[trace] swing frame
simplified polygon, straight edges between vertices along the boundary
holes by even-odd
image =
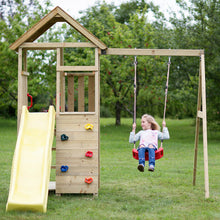
[[[134,68],[134,103],[134,123],[136,123],[136,100],[137,98],[136,93],[137,81],[136,83],[137,77],[137,58],[135,55]],[[171,62],[171,58],[169,55],[169,59],[167,65],[168,65],[167,76],[166,84],[165,89],[164,109],[163,116],[163,121],[165,122],[166,109],[167,97],[168,91],[169,79],[169,75]],[[163,134],[162,132],[161,147],[155,151],[155,160],[157,160],[163,157]],[[136,142],[134,140],[134,147],[132,151],[132,154],[134,159],[139,160],[138,150],[136,148],[135,144]],[[145,153],[145,161],[149,161],[149,154],[147,150]]]
[[[204,164],[205,194],[205,198],[209,198],[209,185],[208,162],[208,153],[207,130],[207,121],[206,98],[206,93],[205,70],[205,59],[204,50],[180,49],[141,49],[119,48],[107,48],[106,50],[102,50],[100,54],[107,55],[116,55],[139,56],[137,55],[146,56],[181,56],[198,57],[200,58],[199,69],[199,82],[198,91],[197,104],[196,127],[195,135],[194,150],[194,157],[193,180],[193,184],[195,187],[196,183],[197,159],[199,136],[200,120],[202,120],[203,138],[203,154]]]

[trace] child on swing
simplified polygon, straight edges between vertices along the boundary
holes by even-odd
[[[136,123],[133,123],[133,127],[132,132],[130,132],[129,142],[132,143],[136,142],[136,141],[140,140],[139,146],[138,148],[139,164],[137,168],[140,172],[144,172],[145,162],[145,152],[148,151],[149,157],[149,166],[148,171],[149,171],[153,172],[155,167],[155,151],[157,150],[158,144],[158,139],[162,140],[164,139],[168,139],[170,138],[168,129],[166,126],[165,119],[162,124],[163,128],[163,132],[160,132],[160,127],[153,117],[151,115],[145,114],[144,114],[141,119],[141,126],[143,130],[139,131],[135,136]]]

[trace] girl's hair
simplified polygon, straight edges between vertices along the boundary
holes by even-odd
[[[158,124],[152,116],[147,114],[145,114],[141,117],[144,118],[148,121],[147,122],[151,123],[151,129],[154,130],[160,130],[160,126]]]

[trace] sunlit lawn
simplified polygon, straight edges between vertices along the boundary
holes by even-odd
[[[167,120],[167,125],[170,132],[171,139],[164,142],[164,157],[156,162],[156,168],[155,172],[148,172],[140,173],[137,169],[138,161],[133,159],[131,154],[133,146],[128,143],[128,138],[132,123],[132,119],[122,119],[122,126],[118,127],[114,127],[114,119],[101,119],[101,185],[98,197],[94,197],[91,195],[67,195],[57,196],[53,193],[49,193],[48,205],[46,214],[27,212],[5,212],[5,208],[7,200],[10,181],[10,173],[16,138],[16,121],[12,120],[0,119],[0,165],[1,169],[0,182],[0,219],[110,219],[220,219],[220,145],[220,133],[208,132],[209,172],[210,198],[205,200],[204,187],[204,174],[202,140],[202,132],[200,135],[200,139],[198,155],[197,178],[196,186],[192,187],[193,175],[194,143],[195,127],[194,120],[190,119],[182,120]],[[161,123],[161,119],[157,120]],[[54,178],[53,173],[51,178]]]

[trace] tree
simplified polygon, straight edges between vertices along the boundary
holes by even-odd
[[[189,6],[183,1],[178,1],[180,6],[185,10],[186,8],[189,14],[187,17],[183,16],[182,19],[177,19],[175,15],[171,20],[174,27],[173,31],[175,42],[179,47],[186,48],[205,49],[206,69],[206,78],[207,100],[207,104],[208,120],[215,121],[215,128],[219,127],[218,125],[220,121],[220,115],[219,111],[220,107],[220,92],[219,88],[220,80],[219,55],[220,51],[220,20],[219,5],[219,1],[213,0],[191,0]],[[195,63],[191,62],[191,67],[199,64],[197,62]],[[193,81],[191,73],[189,79]]]
[[[148,21],[146,15],[148,10],[147,5],[144,1],[132,1],[131,4],[121,5],[118,10],[112,10],[115,9],[114,5],[96,3],[98,4],[86,10],[86,16],[82,16],[80,19],[80,23],[82,24],[109,47],[126,48],[143,48],[154,47],[152,35],[153,30],[151,25]],[[120,125],[120,121],[122,114],[126,116],[126,112],[133,115],[133,95],[134,57],[124,56],[101,56],[101,91],[102,95],[101,100],[101,104],[106,107],[111,109],[115,113],[116,125]],[[149,67],[146,71],[145,64],[152,58],[146,57],[139,58],[142,62],[139,68],[140,72],[139,79],[145,78],[146,73],[152,73]],[[124,9],[128,8],[127,14],[131,13],[129,19],[120,17],[118,13],[120,13],[122,9],[125,15]],[[145,7],[142,8],[131,9],[134,3],[138,2]],[[67,34],[67,37],[74,33],[72,32]],[[79,39],[81,38],[75,37],[74,39]],[[117,22],[117,19],[122,22]]]
[[[29,0],[15,1],[5,0],[1,0],[0,9],[0,54],[1,58],[0,63],[0,73],[1,71],[0,80],[0,97],[1,95],[0,104],[0,110],[1,114],[11,116],[15,115],[17,100],[17,54],[9,49],[10,44],[14,42],[18,38],[28,29],[45,15],[49,12],[44,9],[37,1]],[[49,6],[51,2],[46,1],[45,5]]]

